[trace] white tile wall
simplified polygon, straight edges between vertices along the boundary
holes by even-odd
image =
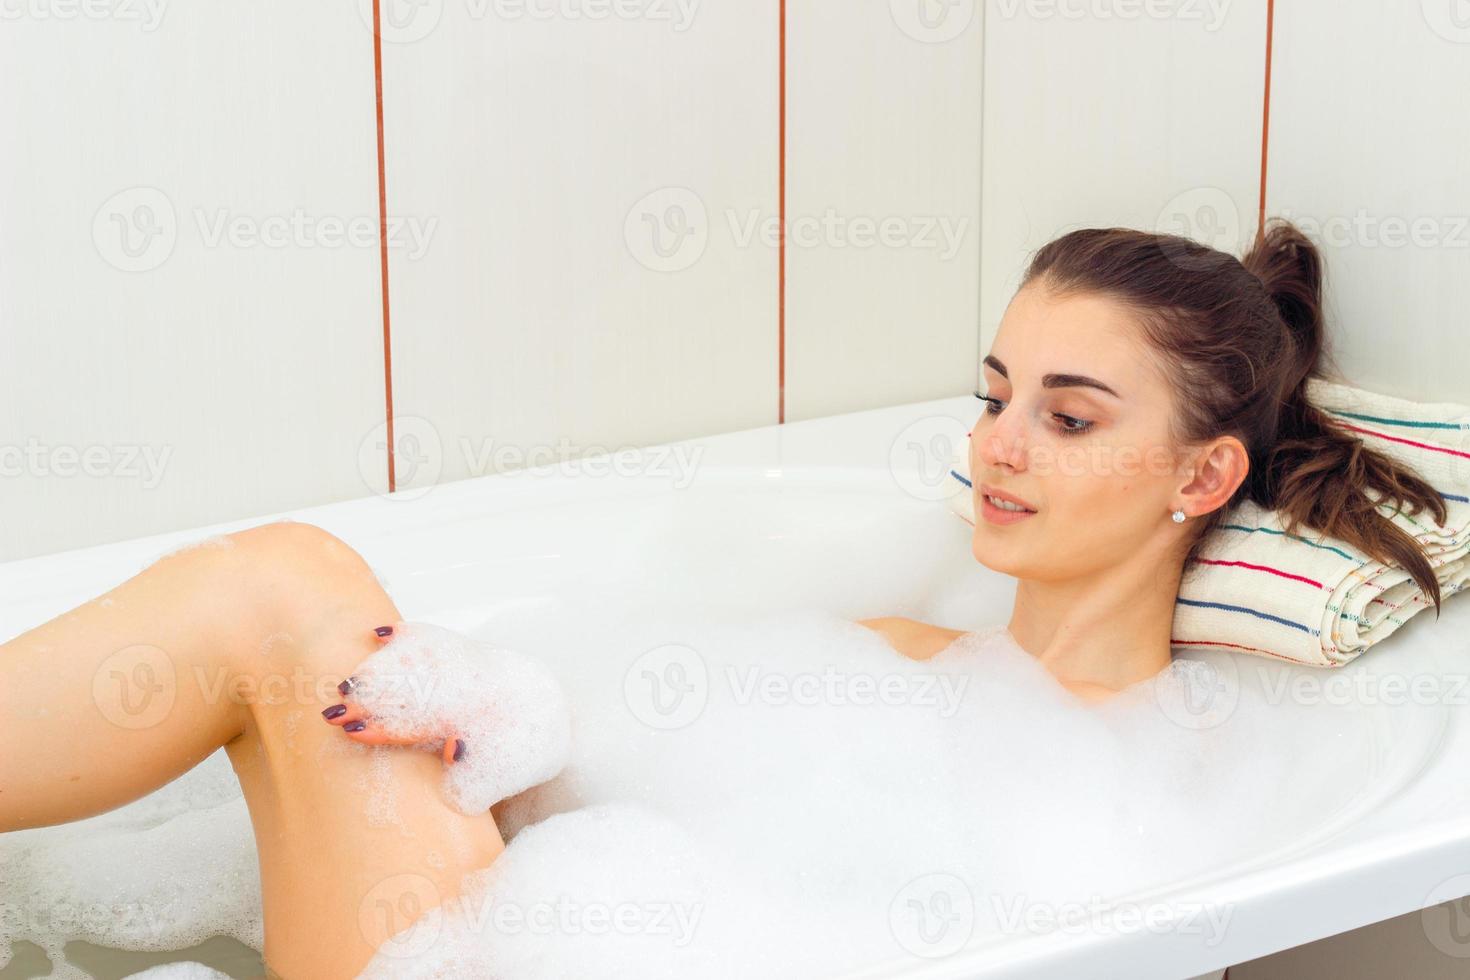
[[[514,467],[519,452],[540,452],[542,463],[591,449],[644,444],[775,423],[777,410],[777,263],[775,249],[732,233],[729,216],[773,218],[777,205],[778,7],[774,0],[612,6],[637,13],[637,17],[512,16],[521,6],[448,2],[385,49],[387,164],[390,209],[438,223],[430,247],[420,258],[395,258],[391,270],[396,411],[420,448],[418,466],[399,459],[400,488]],[[539,4],[524,9],[576,12],[578,6]]]
[[[1348,4],[1319,0],[1277,4],[1268,212],[1293,218],[1318,239],[1325,251],[1329,322],[1338,342],[1338,359],[1345,373],[1360,384],[1411,399],[1470,402],[1470,135],[1470,7],[1461,0],[1357,0]]]
[[[352,5],[261,0],[250,4],[14,4],[0,25],[0,391],[0,560],[365,494],[358,444],[382,413],[380,295],[375,234],[363,247],[332,243],[332,222],[377,221],[371,37]],[[278,244],[247,240],[253,230]],[[299,209],[303,232],[289,230]]]
[[[984,10],[973,0],[939,3],[929,0],[854,3],[849,0],[793,0],[788,7],[787,414],[790,421],[972,391],[977,363],[980,232],[979,182]]]
[[[1077,228],[1116,225],[1185,234],[1238,255],[1256,231],[1266,19],[1264,3],[1075,4],[990,0],[986,24],[981,279],[981,354],[987,351],[1031,253],[1058,235]],[[1148,10],[1172,12],[1173,16],[1149,17]]]

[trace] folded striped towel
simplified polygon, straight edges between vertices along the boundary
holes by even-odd
[[[1405,569],[1380,563],[1343,542],[1302,526],[1295,535],[1285,534],[1283,515],[1246,501],[1237,506],[1201,547],[1198,561],[1185,572],[1176,606],[1171,643],[1180,648],[1215,647],[1321,667],[1337,667],[1351,661],[1431,603]],[[1438,526],[1426,511],[1409,517],[1385,502],[1378,510],[1418,540],[1440,584],[1442,600],[1470,587],[1470,406],[1446,403],[1416,403],[1314,378],[1308,381],[1307,399],[1371,447],[1410,468],[1446,496],[1447,523]],[[969,474],[969,444],[964,441],[952,461],[949,506],[972,526],[975,520]]]

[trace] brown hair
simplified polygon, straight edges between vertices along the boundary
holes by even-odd
[[[1414,538],[1380,512],[1365,491],[1371,487],[1413,515],[1427,508],[1442,525],[1448,517],[1443,496],[1417,474],[1355,438],[1305,399],[1308,378],[1330,376],[1322,306],[1323,261],[1315,245],[1291,223],[1274,218],[1242,260],[1184,237],[1117,228],[1075,230],[1052,241],[1036,252],[1020,285],[1039,280],[1052,294],[1095,293],[1108,296],[1137,312],[1147,343],[1158,353],[1175,387],[1177,409],[1170,430],[1179,445],[1197,444],[1228,433],[1239,438],[1250,456],[1250,472],[1227,504],[1202,518],[1185,560],[1186,565],[1196,559],[1206,535],[1224,521],[1230,508],[1245,499],[1283,514],[1288,535],[1305,525],[1349,544],[1377,560],[1406,569],[1439,610],[1441,594],[1434,571]]]

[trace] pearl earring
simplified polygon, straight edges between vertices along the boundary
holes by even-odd
[[[1172,520],[1177,523],[1183,523],[1186,519],[1186,513],[1181,509],[1175,509],[1172,514]]]

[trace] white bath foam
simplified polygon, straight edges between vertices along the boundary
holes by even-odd
[[[479,632],[494,645],[537,653],[561,678],[578,727],[573,756],[563,775],[508,802],[499,815],[514,835],[485,892],[529,907],[562,889],[583,903],[615,906],[637,895],[708,901],[692,943],[660,954],[651,928],[618,948],[585,931],[562,943],[529,931],[496,945],[460,943],[464,977],[618,976],[619,950],[631,949],[679,976],[817,976],[890,958],[935,954],[913,917],[951,910],[962,941],[1029,928],[1028,921],[1108,891],[1177,878],[1290,841],[1362,791],[1378,708],[1270,702],[1263,675],[1240,672],[1228,711],[1196,712],[1183,685],[1139,685],[1100,708],[1086,710],[997,627],[963,638],[928,664],[902,659],[880,635],[827,612],[809,610],[721,623],[695,610],[676,618],[587,596],[572,607],[549,606],[498,619]],[[92,821],[0,837],[0,863],[9,896],[12,868],[20,866],[31,910],[65,902],[140,901],[159,911],[174,945],[160,947],[114,923],[41,943],[50,952],[68,937],[133,948],[179,948],[200,934],[230,933],[259,948],[258,918],[241,936],[233,894],[204,887],[253,846],[242,804],[230,821],[184,820],[196,842],[178,856],[165,830],[181,817],[239,796],[223,753],[158,793]],[[15,840],[51,841],[67,853],[78,830],[101,840],[70,857],[35,846],[17,865]],[[194,925],[153,888],[185,882],[179,908],[193,904]],[[1176,663],[1163,678],[1188,678],[1211,656]],[[590,815],[618,805],[644,808],[595,820]],[[442,663],[431,677],[465,677]]]
[[[834,948],[863,951],[866,961],[910,953],[899,927],[889,928],[890,902],[909,902],[905,883],[952,881],[974,937],[1024,929],[1055,914],[1256,857],[1312,833],[1367,790],[1375,773],[1360,763],[1373,749],[1387,707],[1272,701],[1264,685],[1282,665],[1264,664],[1222,679],[1210,672],[1212,656],[1176,660],[1165,672],[1096,707],[1072,696],[999,626],[969,634],[927,664],[902,659],[878,634],[826,612],[787,613],[723,624],[601,609],[584,597],[576,609],[497,619],[481,631],[494,642],[543,649],[562,675],[578,722],[573,760],[558,778],[503,805],[499,812],[507,833],[576,807],[628,800],[654,806],[723,853],[738,853],[773,895],[802,895],[806,916],[839,936]],[[780,923],[765,920],[757,934],[778,937]]]
[[[199,963],[187,961],[156,966],[128,976],[125,980],[229,980],[228,975]]]
[[[352,670],[355,685],[347,697],[363,707],[387,734],[397,737],[420,737],[420,745],[437,750],[453,737],[466,743],[463,758],[447,767],[444,782],[446,800],[464,814],[482,813],[501,800],[547,780],[560,771],[570,754],[571,723],[566,700],[556,676],[541,661],[508,648],[494,646],[428,623],[401,623],[388,643]]]
[[[263,939],[257,859],[249,816],[226,754],[221,749],[178,779],[127,806],[82,821],[0,835],[0,962],[7,956],[10,940],[28,940],[42,947],[56,964],[62,965],[62,946],[73,939],[137,951],[182,949],[215,935],[229,935],[260,949]]]
[[[748,922],[746,908],[728,905],[713,873],[720,859],[667,819],[641,808],[613,804],[561,814],[523,832],[491,867],[468,875],[462,895],[433,910],[383,946],[361,976],[367,980],[588,977],[648,980],[743,976],[718,958],[733,936],[712,943],[709,936]]]

